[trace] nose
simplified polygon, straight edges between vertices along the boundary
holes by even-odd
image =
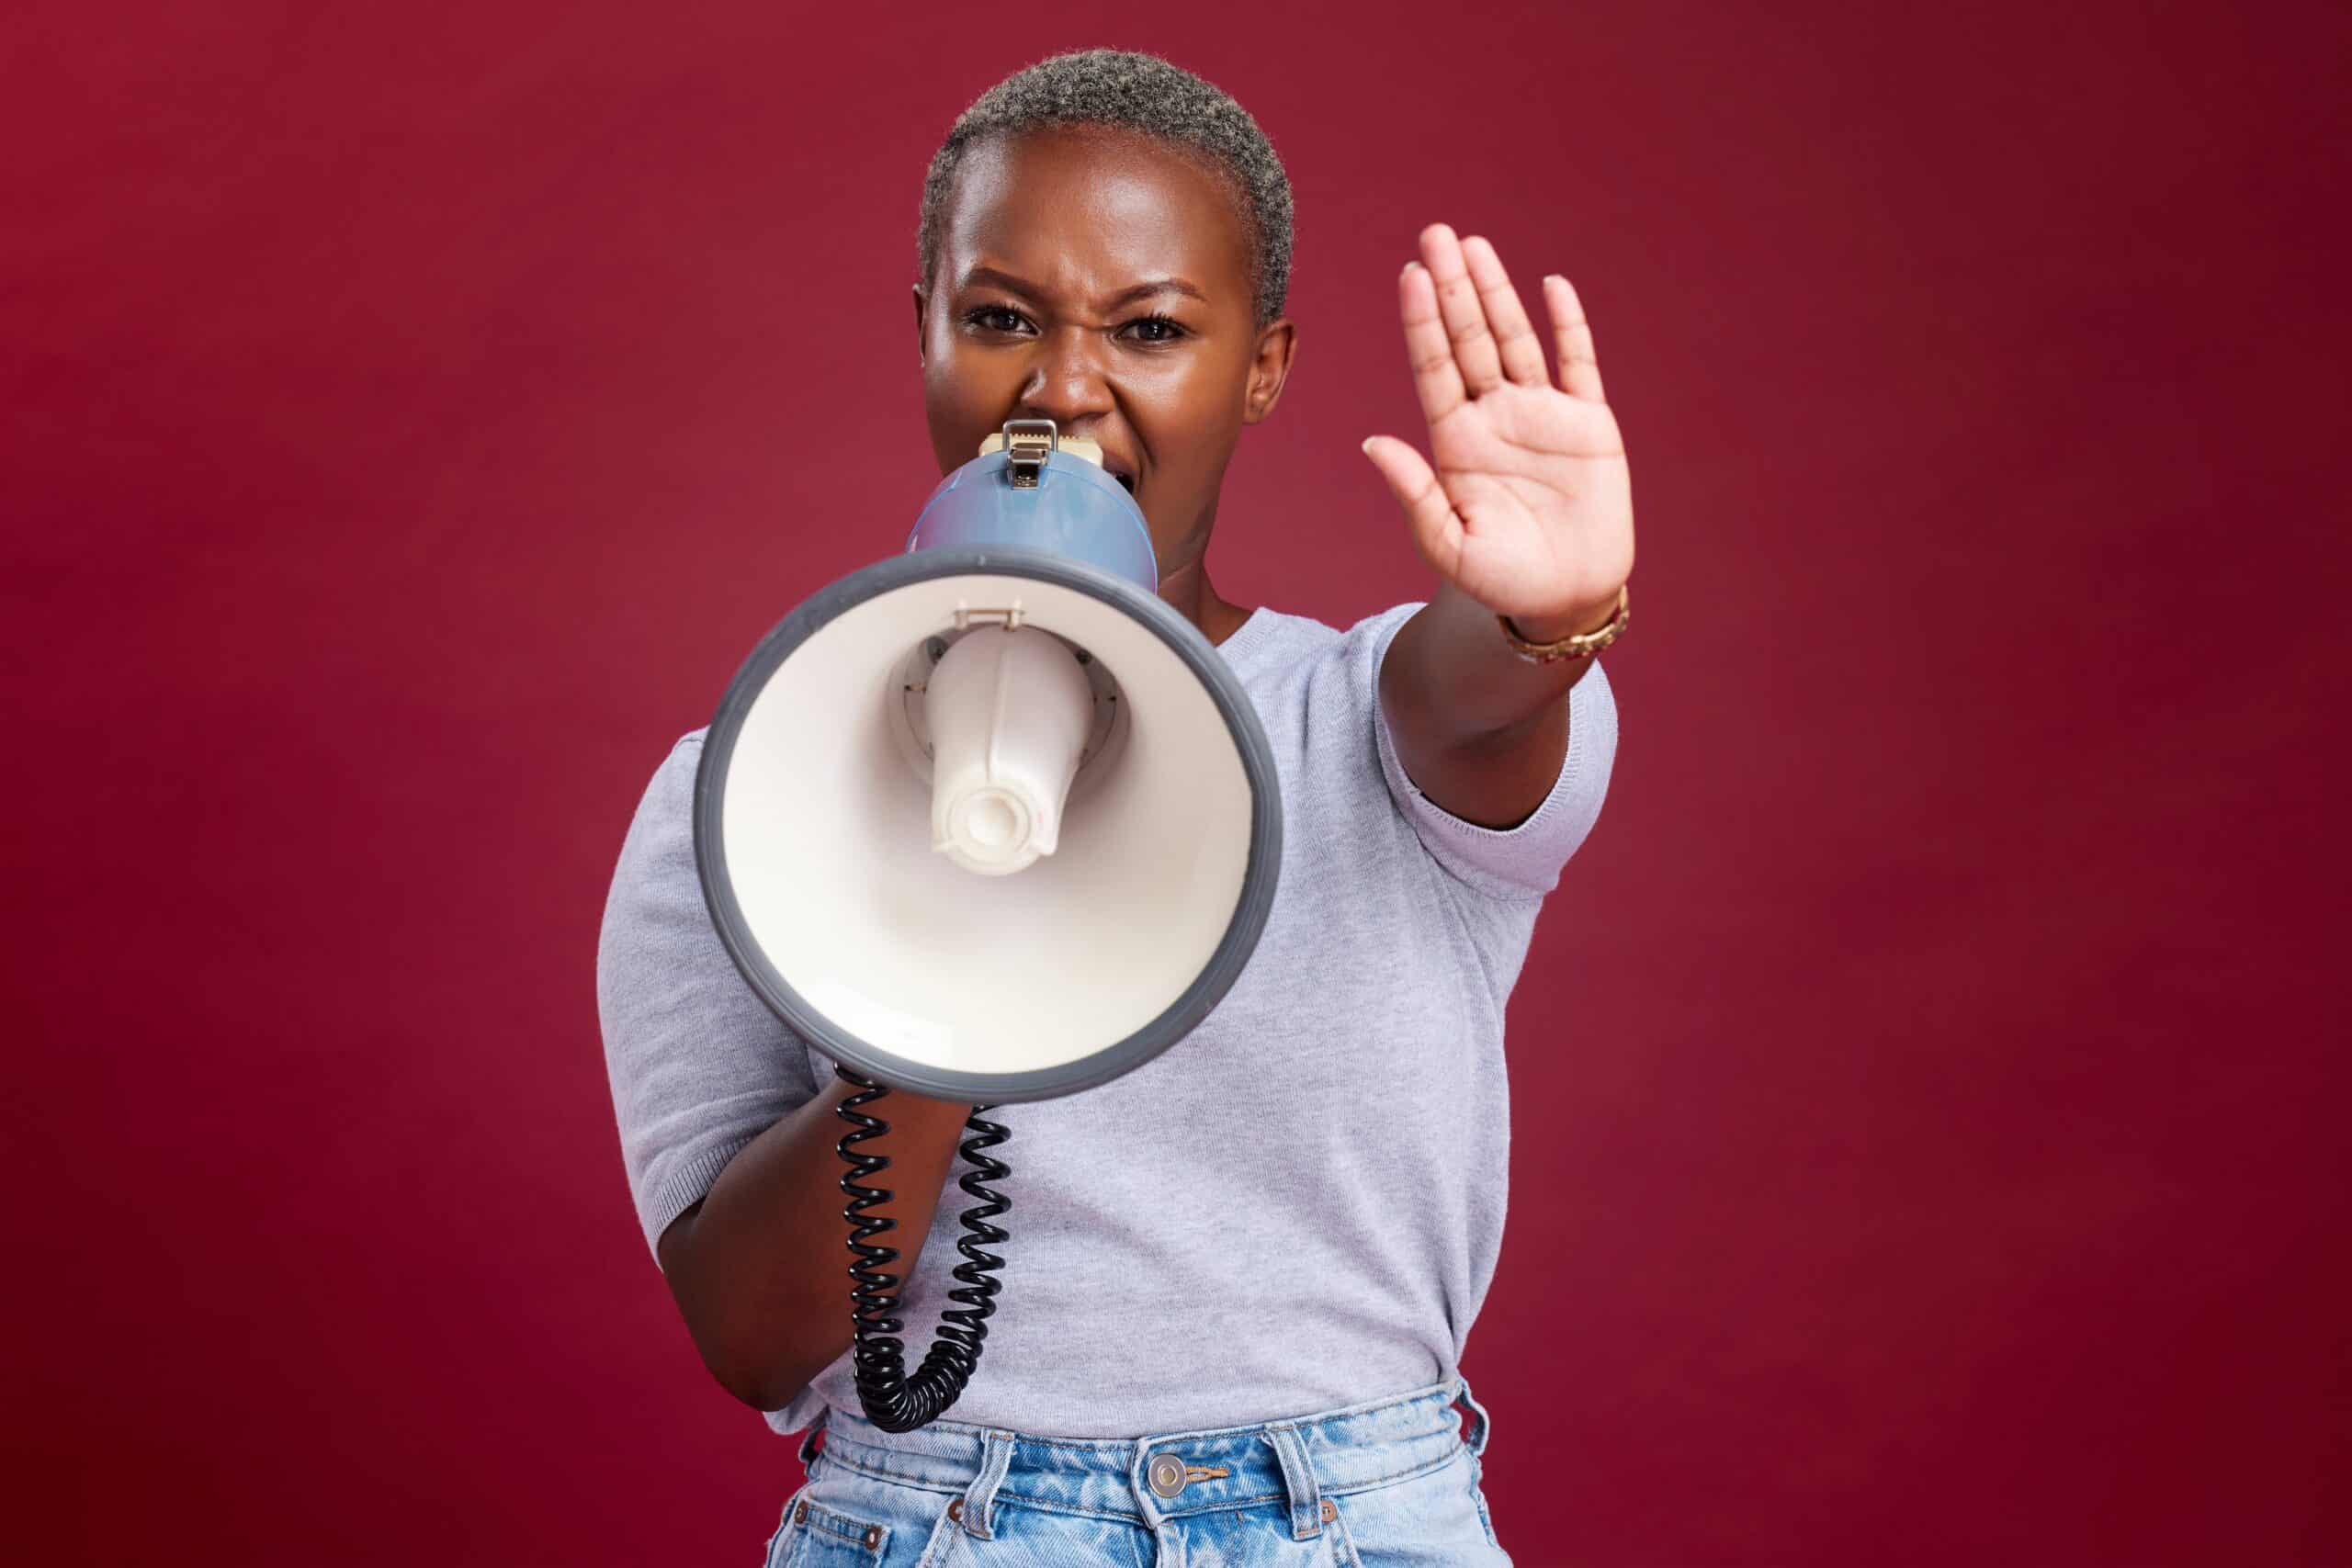
[[[1114,404],[1097,335],[1074,326],[1044,336],[1023,390],[1015,417],[1053,419],[1064,434],[1079,435],[1114,411]]]

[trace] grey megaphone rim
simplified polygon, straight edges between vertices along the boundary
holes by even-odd
[[[955,1102],[997,1104],[1062,1097],[1103,1084],[1144,1065],[1189,1033],[1219,1002],[1247,965],[1271,911],[1282,860],[1283,819],[1274,757],[1260,719],[1231,668],[1192,624],[1156,595],[1101,569],[1057,556],[1015,549],[963,547],[931,549],[893,558],[849,574],[812,595],[776,626],[749,656],[731,682],[706,737],[696,777],[694,813],[695,854],[705,897],[723,946],[763,1002],[804,1037],[833,1059],[889,1086]],[[860,604],[911,584],[941,577],[981,573],[1033,579],[1086,594],[1124,611],[1159,637],[1204,683],[1237,745],[1252,795],[1249,852],[1238,907],[1208,964],[1182,995],[1156,1018],[1113,1045],[1060,1066],[1017,1073],[971,1073],[931,1067],[876,1046],[840,1028],[787,984],[750,933],[720,851],[723,799],[735,746],[751,708],[776,670],[815,632]]]

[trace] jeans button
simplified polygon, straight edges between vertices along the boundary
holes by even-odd
[[[1151,1490],[1161,1498],[1174,1498],[1184,1489],[1187,1481],[1186,1467],[1179,1457],[1171,1453],[1160,1453],[1152,1457],[1148,1465],[1148,1478]]]

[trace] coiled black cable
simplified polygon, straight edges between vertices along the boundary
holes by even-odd
[[[843,1213],[853,1228],[848,1245],[858,1259],[851,1265],[855,1385],[867,1419],[888,1432],[910,1431],[935,1419],[961,1396],[982,1355],[986,1327],[1002,1283],[990,1273],[1004,1260],[984,1247],[1003,1243],[1008,1233],[989,1222],[1009,1211],[1009,1201],[983,1182],[1008,1178],[1010,1168],[984,1152],[1009,1137],[1006,1127],[981,1118],[993,1106],[975,1106],[966,1123],[972,1134],[959,1147],[970,1166],[957,1184],[980,1201],[960,1216],[967,1234],[957,1244],[966,1259],[951,1272],[961,1287],[947,1293],[959,1306],[943,1312],[938,1337],[913,1376],[905,1374],[901,1319],[897,1315],[899,1279],[888,1269],[900,1256],[899,1250],[872,1239],[896,1227],[896,1220],[866,1212],[891,1200],[891,1192],[865,1183],[889,1166],[888,1156],[857,1152],[854,1145],[888,1133],[888,1123],[861,1109],[890,1092],[873,1080],[837,1065],[837,1076],[862,1090],[839,1104],[836,1113],[854,1126],[836,1146],[851,1168],[841,1178],[842,1190],[852,1198]]]

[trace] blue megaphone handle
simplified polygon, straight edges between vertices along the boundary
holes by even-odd
[[[1033,488],[1016,488],[1012,482],[1010,456],[1001,451],[977,457],[944,478],[927,501],[908,537],[908,553],[943,547],[1016,547],[1035,550],[1093,565],[1155,594],[1159,587],[1157,563],[1145,518],[1128,492],[1101,467],[1075,454],[1053,452]]]

